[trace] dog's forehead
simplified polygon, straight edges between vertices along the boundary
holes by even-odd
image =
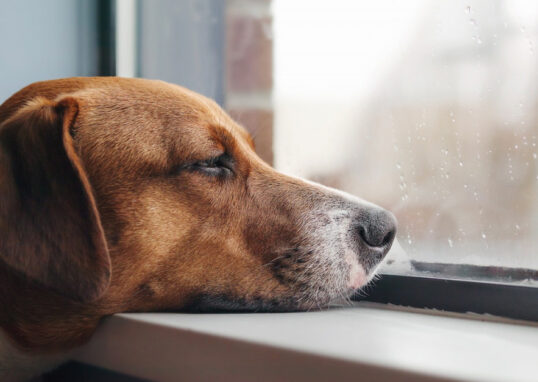
[[[227,136],[245,146],[250,146],[250,137],[244,128],[234,122],[214,101],[182,87],[158,81],[136,80],[132,82],[116,83],[110,86],[83,89],[72,95],[80,100],[80,106],[76,129],[82,148],[89,159],[104,151],[127,162],[136,156],[139,165],[169,166],[171,161],[192,157],[202,158],[224,149],[223,145],[215,131],[225,131]]]
[[[182,87],[159,81],[139,80],[132,82],[121,82],[102,87],[90,87],[74,93],[77,98],[81,99],[86,113],[94,118],[101,116],[108,118],[120,116],[132,118],[137,117],[141,119],[159,122],[163,125],[167,123],[187,122],[201,124],[220,124],[228,122],[226,114],[222,110],[215,102],[201,95]]]

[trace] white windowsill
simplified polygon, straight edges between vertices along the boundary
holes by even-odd
[[[118,314],[104,321],[89,344],[80,350],[74,358],[79,361],[146,379],[164,381],[186,380],[191,381],[214,380],[298,381],[347,380],[434,381],[444,380],[481,381],[538,381],[538,326],[494,322],[405,311],[371,303],[356,303],[351,307],[320,312],[251,314],[194,314],[158,313]]]

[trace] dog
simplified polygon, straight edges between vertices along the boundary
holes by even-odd
[[[160,81],[106,77],[63,79],[34,83],[19,91],[0,106],[0,344],[0,379],[21,377],[34,364],[34,374],[60,362],[64,353],[88,341],[102,317],[120,312],[161,311],[296,311],[322,308],[347,298],[370,281],[391,246],[396,232],[396,220],[390,212],[343,192],[277,172],[256,155],[252,137],[211,100],[185,88]]]

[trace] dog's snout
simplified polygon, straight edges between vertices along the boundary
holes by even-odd
[[[381,248],[390,247],[395,237],[397,224],[396,219],[393,214],[385,210],[379,209],[375,209],[362,216],[358,224],[358,232],[361,240],[370,247]]]

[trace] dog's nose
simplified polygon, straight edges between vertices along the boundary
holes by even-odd
[[[397,222],[393,214],[380,208],[376,208],[363,213],[358,224],[358,232],[361,240],[370,247],[379,248],[390,248],[391,245],[395,237]]]

